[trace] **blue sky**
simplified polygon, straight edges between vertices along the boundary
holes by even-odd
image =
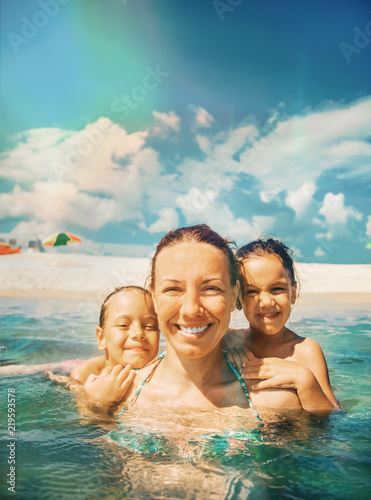
[[[276,236],[294,248],[298,262],[370,263],[371,221],[370,187],[371,157],[371,8],[369,2],[356,0],[318,2],[277,1],[113,0],[2,0],[0,171],[0,237],[16,237],[20,243],[61,230],[73,232],[84,240],[72,251],[133,256],[149,256],[164,233],[178,226],[205,222],[222,234],[242,244],[260,236]]]

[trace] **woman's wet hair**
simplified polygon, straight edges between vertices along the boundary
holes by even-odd
[[[292,257],[293,251],[280,241],[272,238],[265,239],[258,239],[247,244],[238,249],[237,256],[241,263],[242,262],[251,257],[257,257],[269,255],[278,257],[281,261],[284,268],[289,274],[292,285],[298,284],[298,280],[296,271]],[[242,309],[241,303],[238,298],[237,303],[237,308]],[[244,286],[242,288],[242,295]]]
[[[199,225],[184,227],[168,232],[160,241],[157,246],[151,265],[151,274],[149,278],[149,288],[154,291],[155,285],[155,273],[157,258],[159,254],[163,249],[183,243],[203,243],[211,245],[221,251],[226,257],[228,265],[228,271],[231,285],[235,286],[240,277],[239,268],[239,264],[232,249],[234,243],[225,239],[205,224],[199,224]]]
[[[126,286],[117,287],[106,297],[101,306],[99,318],[99,327],[104,328],[106,318],[106,314],[107,308],[112,297],[118,293],[123,292],[128,292],[132,291],[137,292],[144,294],[144,300],[150,314],[156,317],[156,314],[154,310],[152,298],[150,292],[144,288],[139,286],[133,285]]]

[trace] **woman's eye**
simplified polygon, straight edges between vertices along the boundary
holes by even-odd
[[[176,287],[169,287],[165,289],[161,292],[164,293],[176,293],[180,291],[180,289]]]
[[[215,286],[209,286],[204,288],[205,291],[216,292],[220,292],[223,290],[219,287]]]
[[[128,328],[131,326],[128,324],[120,324],[119,327],[122,328]]]

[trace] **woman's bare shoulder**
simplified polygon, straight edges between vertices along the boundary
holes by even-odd
[[[248,330],[249,329],[233,329],[229,328],[226,333],[223,340],[223,348],[240,347],[244,347],[245,340]]]

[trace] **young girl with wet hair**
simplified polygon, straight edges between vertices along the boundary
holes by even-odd
[[[249,325],[247,329],[240,331],[231,330],[227,339],[227,345],[242,343],[246,351],[242,360],[238,355],[238,349],[229,350],[229,356],[233,357],[240,370],[241,374],[252,390],[252,400],[259,405],[259,400],[265,397],[265,391],[272,391],[272,400],[276,397],[280,398],[279,389],[291,389],[296,391],[302,406],[306,407],[305,387],[315,378],[323,392],[334,407],[338,407],[338,403],[331,389],[325,357],[318,343],[311,339],[299,336],[285,326],[298,296],[298,282],[292,257],[292,251],[278,240],[271,238],[266,240],[258,239],[238,249],[238,257],[242,265],[242,283],[238,308],[243,310]]]
[[[123,286],[116,289],[106,297],[101,307],[99,319],[99,324],[96,328],[96,335],[99,349],[105,354],[82,362],[78,360],[70,360],[57,363],[51,363],[31,365],[11,365],[0,368],[0,374],[7,375],[28,374],[43,371],[49,371],[50,378],[62,383],[76,382],[73,388],[83,385],[88,399],[92,402],[109,406],[122,399],[125,393],[135,377],[134,369],[142,368],[157,356],[159,345],[159,328],[151,294],[142,287],[134,286]],[[71,369],[70,379],[64,376],[53,375],[49,370],[64,369]]]
[[[99,324],[96,328],[96,334],[99,350],[105,352],[104,356],[93,358],[74,368],[69,375],[72,380],[84,384],[85,392],[90,400],[109,405],[121,400],[135,377],[134,369],[142,368],[157,356],[159,345],[159,331],[157,318],[153,305],[151,294],[140,286],[125,286],[116,289],[108,295],[101,307],[99,320]]]

